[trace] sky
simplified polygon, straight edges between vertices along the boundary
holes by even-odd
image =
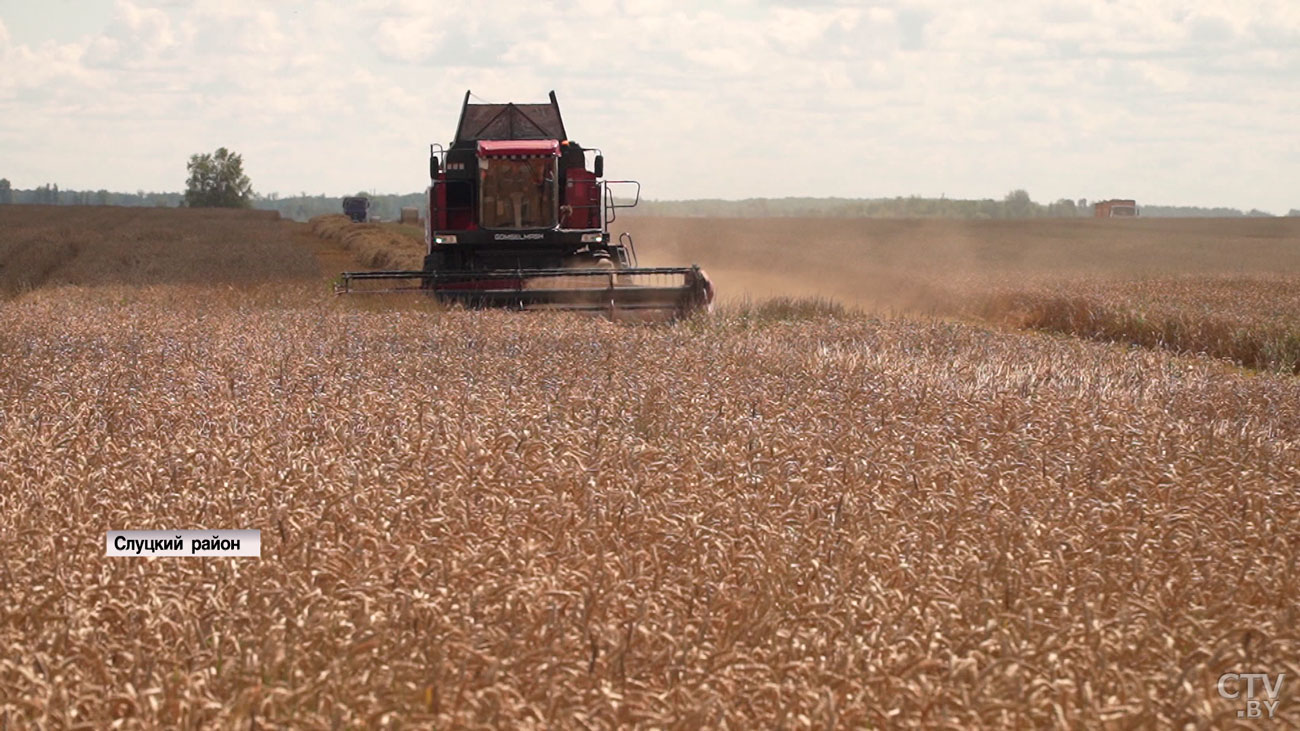
[[[603,150],[608,177],[638,179],[650,199],[784,197],[788,196],[1001,198],[1012,189],[1025,188],[1035,200],[1133,198],[1147,204],[1225,206],[1282,213],[1300,206],[1300,3],[1296,0],[1128,0],[820,2],[605,0],[506,2],[495,0],[352,0],[346,3],[256,0],[0,0],[0,174],[21,189],[54,182],[64,189],[182,191],[188,156],[225,146],[241,154],[257,193],[406,193],[425,188],[428,144],[450,142],[466,89],[485,102],[538,102],[555,89],[572,139]]]

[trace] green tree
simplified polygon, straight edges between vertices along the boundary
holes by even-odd
[[[12,187],[9,180],[5,178],[0,178],[0,204],[13,204],[13,199]]]
[[[184,197],[185,205],[189,207],[221,207],[250,208],[253,195],[250,180],[242,170],[242,156],[221,147],[214,153],[192,155],[187,166],[189,176]]]
[[[1026,191],[1022,189],[1017,189],[1008,193],[1004,199],[1004,207],[1005,215],[1010,218],[1026,218],[1034,215],[1036,206]]]
[[[1048,205],[1048,214],[1057,217],[1074,217],[1078,215],[1077,207],[1075,200],[1063,198],[1055,202]]]

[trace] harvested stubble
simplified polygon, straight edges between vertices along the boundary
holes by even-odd
[[[298,225],[280,220],[277,212],[212,209],[162,209],[117,207],[0,205],[0,299],[44,286],[73,285],[145,285],[174,283],[240,285],[318,276],[310,254],[304,249],[287,245]]]
[[[321,237],[338,242],[364,265],[373,269],[390,270],[417,270],[422,269],[426,246],[413,235],[417,230],[407,226],[401,226],[396,230],[388,225],[375,223],[356,223],[343,215],[329,215],[313,218],[309,223],[311,231]]]
[[[356,311],[303,290],[299,306],[251,307],[233,294],[160,287],[119,306],[112,290],[46,290],[0,306],[0,650],[0,718],[16,725],[265,726],[826,726],[970,727],[1227,724],[1237,709],[1214,692],[1220,672],[1268,670],[1298,677],[1296,552],[1300,551],[1300,384],[1295,379],[1234,374],[1213,361],[933,322],[721,317],[650,329],[554,315]],[[261,560],[111,559],[101,556],[108,528],[260,528]],[[1280,715],[1297,721],[1295,698],[1285,690]]]

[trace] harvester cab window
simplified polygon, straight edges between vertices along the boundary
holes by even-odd
[[[481,226],[485,228],[517,229],[553,228],[556,222],[555,209],[556,166],[554,157],[521,157],[499,158],[486,157],[480,160]]]

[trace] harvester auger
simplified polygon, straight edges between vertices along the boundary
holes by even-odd
[[[640,185],[635,181],[605,180],[603,155],[596,148],[584,148],[567,137],[554,91],[546,104],[472,104],[467,91],[454,140],[449,147],[430,145],[430,174],[425,221],[427,252],[422,270],[345,272],[338,290],[343,293],[425,292],[442,300],[474,307],[581,310],[607,313],[614,318],[629,314],[658,318],[682,316],[710,306],[714,295],[711,282],[699,267],[639,267],[631,235],[624,233],[612,241],[609,229],[619,210],[639,203]],[[615,188],[629,193],[621,200],[614,196]]]

